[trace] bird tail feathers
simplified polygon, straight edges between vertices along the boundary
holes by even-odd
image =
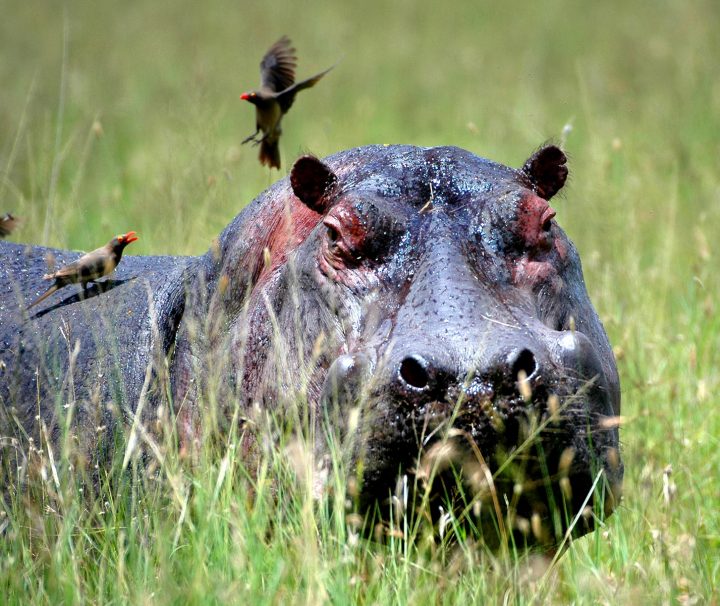
[[[37,299],[27,307],[28,310],[38,304],[44,300],[56,291],[60,287],[56,284],[54,284],[44,293]]]
[[[271,168],[275,168],[279,170],[281,165],[279,146],[277,141],[273,142],[269,142],[265,139],[263,139],[260,145],[259,158],[262,165],[267,165]]]

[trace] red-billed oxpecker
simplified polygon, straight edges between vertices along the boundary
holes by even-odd
[[[0,217],[0,238],[3,238],[11,234],[13,230],[18,226],[19,220],[10,213],[7,213]]]
[[[291,107],[298,92],[316,84],[334,65],[312,77],[295,83],[295,70],[297,63],[296,52],[287,36],[282,36],[267,52],[260,63],[261,85],[259,90],[243,93],[240,97],[256,106],[256,131],[241,142],[244,144],[253,140],[255,145],[260,145],[259,157],[261,164],[279,169],[281,165],[278,143],[281,133],[281,120]]]
[[[116,236],[104,246],[88,253],[71,263],[55,272],[44,275],[43,280],[54,280],[54,284],[27,308],[28,309],[38,304],[59,289],[71,284],[81,283],[84,290],[87,284],[111,273],[119,265],[125,246],[139,239],[134,231]]]

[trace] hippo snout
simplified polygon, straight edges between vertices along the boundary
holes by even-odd
[[[543,385],[556,368],[551,350],[542,343],[520,334],[512,338],[502,335],[497,338],[486,336],[484,345],[473,351],[458,347],[457,342],[438,339],[424,342],[416,340],[403,345],[393,343],[391,359],[387,363],[388,369],[385,375],[387,396],[403,404],[419,408],[430,402],[446,402],[450,410],[460,397],[466,401],[492,401],[519,397],[526,387],[534,390]]]
[[[463,376],[468,377],[476,373],[475,369],[457,372],[438,363],[436,356],[413,353],[402,358],[398,365],[396,379],[399,389],[408,392],[442,390],[446,387],[449,379],[456,374],[463,380]],[[489,374],[502,376],[504,381],[508,382],[517,381],[522,371],[525,380],[534,380],[540,372],[540,367],[535,353],[530,349],[525,347],[515,349],[497,360]]]

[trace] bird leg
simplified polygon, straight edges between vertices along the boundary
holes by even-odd
[[[82,288],[79,294],[80,299],[83,300],[88,296],[89,290],[88,285],[91,284],[95,285],[95,281],[90,280],[86,282],[81,282],[81,286]]]
[[[256,128],[256,131],[252,134],[244,139],[241,143],[242,144],[249,143],[247,142],[253,141],[254,145],[258,145],[260,143],[257,139],[258,134],[261,130]]]

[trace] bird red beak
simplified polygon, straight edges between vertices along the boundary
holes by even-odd
[[[131,231],[124,234],[123,239],[124,243],[127,244],[131,243],[138,240],[139,239],[136,235],[136,231]]]
[[[250,96],[248,93],[243,93],[240,95],[240,99],[243,100],[249,100]]]

